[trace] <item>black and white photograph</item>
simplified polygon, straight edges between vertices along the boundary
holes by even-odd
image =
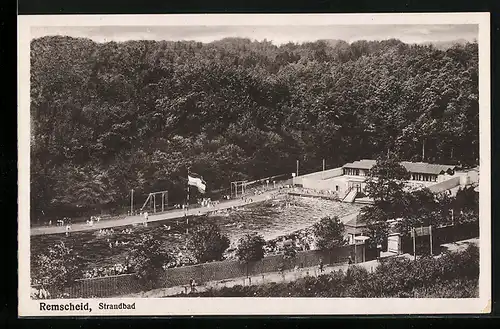
[[[19,306],[21,315],[53,316],[62,315],[261,314],[479,313],[489,312],[490,274],[489,15],[467,14],[315,15],[161,15],[115,16],[28,16],[20,18],[19,57]]]

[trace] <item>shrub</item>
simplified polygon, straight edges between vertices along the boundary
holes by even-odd
[[[132,258],[130,262],[141,282],[146,288],[151,288],[155,285],[163,270],[164,265],[172,260],[171,256],[165,248],[161,241],[151,235],[142,235],[139,243],[134,248],[132,251]]]
[[[188,238],[188,247],[195,257],[198,262],[202,263],[210,261],[217,261],[222,260],[224,252],[230,245],[228,237],[222,234],[219,227],[213,223],[205,223],[198,226],[193,230]]]
[[[346,272],[338,271],[316,277],[304,277],[288,283],[271,283],[249,287],[237,286],[230,288],[223,288],[217,291],[211,290],[197,295],[202,296],[222,296],[241,297],[250,296],[273,297],[345,297],[388,298],[392,297],[405,298],[423,297],[428,298],[469,298],[478,296],[479,252],[477,246],[471,245],[465,251],[446,254],[438,258],[424,257],[413,261],[406,258],[393,258],[382,261],[374,272],[370,273],[365,268],[357,266],[350,266]]]
[[[40,283],[42,287],[46,287],[50,286],[53,290],[57,291],[55,297],[64,290],[64,288],[69,286],[77,279],[81,277],[81,263],[79,255],[75,253],[73,249],[62,241],[48,248],[47,252],[40,254],[35,259],[35,265],[36,271],[32,271],[32,277],[34,281]]]
[[[344,245],[344,230],[345,232],[344,224],[336,217],[324,217],[317,223],[313,227],[313,231],[316,238],[316,244],[319,249],[325,251],[331,250],[336,247]]]

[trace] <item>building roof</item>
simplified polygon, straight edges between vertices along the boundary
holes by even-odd
[[[456,166],[452,165],[448,165],[432,164],[421,162],[412,162],[404,161],[400,163],[406,168],[408,172],[413,173],[433,174],[438,175],[446,172],[449,170],[455,170]]]
[[[357,161],[351,162],[353,163],[348,163],[343,166],[343,168],[363,169],[370,169],[376,164],[376,160],[364,159],[363,160]]]
[[[404,161],[400,164],[405,167],[408,172],[412,173],[433,174],[438,175],[443,173],[449,170],[455,170],[456,166],[452,165],[447,165],[433,164],[421,162],[412,162]],[[342,167],[344,168],[361,169],[369,170],[376,164],[376,160],[366,159],[362,159],[364,160],[355,161],[351,163],[348,163]]]
[[[344,224],[346,226],[358,228],[361,227],[366,227],[366,222],[362,220],[361,220],[359,215],[357,215],[355,216]]]
[[[362,221],[358,218],[359,216],[358,214],[344,224],[345,226],[345,232],[348,234],[362,234],[365,230],[366,226],[366,222]]]

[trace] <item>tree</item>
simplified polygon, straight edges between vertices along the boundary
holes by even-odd
[[[264,247],[266,242],[262,236],[255,233],[250,233],[252,234],[247,234],[241,238],[240,238],[236,252],[238,259],[246,264],[247,268],[247,277],[248,275],[248,266],[250,262],[254,262],[259,260],[264,257]]]
[[[455,210],[459,211],[461,210],[475,212],[479,212],[479,194],[474,191],[474,187],[467,187],[465,188],[460,188],[456,195],[456,196],[452,203]]]
[[[447,202],[443,199],[441,203],[435,194],[425,187],[411,192],[406,192],[404,196],[405,201],[405,206],[400,217],[402,220],[397,224],[399,232],[404,235],[409,234],[410,230],[416,227],[434,225],[432,226],[437,226],[446,222],[448,214],[446,214],[446,209],[441,208]]]
[[[366,223],[366,227],[365,234],[371,238],[367,241],[367,245],[372,248],[376,248],[378,245],[382,245],[382,249],[385,249],[387,246],[387,239],[389,231],[389,226],[387,222],[388,215],[381,209],[376,206],[366,206],[361,209],[358,220]]]
[[[62,294],[65,287],[69,286],[77,279],[81,277],[80,257],[74,252],[72,248],[68,246],[62,241],[61,241],[52,246],[48,247],[47,251],[38,255],[35,259],[34,267],[31,275],[35,282],[39,283],[43,287],[49,287],[54,289],[58,294]]]
[[[33,218],[60,216],[62,208],[71,208],[68,212],[107,210],[122,206],[131,188],[139,195],[146,195],[152,190],[170,190],[171,202],[178,203],[184,199],[180,167],[189,164],[204,176],[212,190],[226,188],[231,180],[252,180],[295,171],[295,159],[301,158],[301,171],[316,171],[325,154],[336,154],[326,160],[329,165],[339,166],[352,159],[375,158],[386,154],[389,148],[402,160],[422,161],[423,149],[428,162],[476,164],[479,148],[478,42],[437,49],[422,45],[409,45],[397,40],[347,42],[341,41],[278,45],[235,38],[209,43],[158,41],[140,41],[96,43],[88,39],[50,36],[32,40],[30,72],[31,156],[31,194]]]
[[[202,263],[210,261],[217,261],[222,260],[224,252],[229,246],[230,242],[228,237],[221,233],[220,229],[215,223],[203,223],[193,229],[188,238],[188,249],[191,251],[198,262]]]
[[[409,179],[409,174],[405,167],[400,164],[395,158],[378,160],[369,172],[369,176],[366,182],[366,192],[374,201],[374,205],[389,216],[387,219],[395,219],[403,213],[404,206],[402,203],[405,199],[405,181]]]
[[[165,246],[159,238],[149,234],[141,234],[139,241],[134,247],[132,251],[132,255],[130,262],[139,278],[147,288],[152,288],[156,284],[157,280],[164,271],[163,266],[172,260],[172,256],[170,254],[165,248]]]
[[[282,260],[280,266],[280,272],[284,271],[287,265],[290,267],[295,262],[296,254],[297,256],[297,251],[293,243],[292,244],[290,240],[284,242],[284,248],[282,256]]]
[[[326,251],[330,251],[336,247],[344,245],[344,232],[345,230],[344,225],[337,216],[333,217],[325,217],[323,218],[313,226],[313,231],[316,238],[316,244],[318,249]]]

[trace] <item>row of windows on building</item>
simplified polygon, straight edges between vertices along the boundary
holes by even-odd
[[[361,176],[366,176],[366,171],[364,170],[349,168],[344,168],[343,171],[344,175]]]
[[[420,181],[436,182],[437,180],[437,175],[430,174],[416,173],[411,173],[411,180]],[[366,176],[366,171],[361,169],[345,168],[343,170],[344,175],[359,176]]]
[[[411,180],[424,181],[432,182],[436,182],[437,180],[437,175],[429,174],[412,173],[411,176]]]

